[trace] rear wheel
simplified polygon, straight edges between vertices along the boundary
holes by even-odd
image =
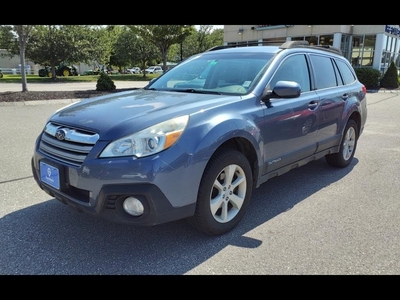
[[[325,156],[326,160],[329,164],[333,166],[342,168],[348,166],[351,162],[354,156],[356,149],[358,138],[358,128],[357,123],[353,120],[349,120],[346,126],[340,147],[339,152],[331,154]]]
[[[213,156],[207,166],[200,184],[195,212],[194,216],[187,219],[192,226],[202,232],[211,235],[219,235],[224,234],[233,229],[240,221],[244,215],[250,200],[252,192],[253,180],[251,167],[245,155],[236,150],[228,149],[222,149]]]
[[[66,67],[64,67],[61,72],[62,76],[66,76],[66,77],[71,75],[70,69]]]

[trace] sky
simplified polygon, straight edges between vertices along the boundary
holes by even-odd
[[[224,25],[210,25],[213,26],[213,29],[223,29],[224,27]],[[199,26],[201,25],[195,25],[196,29],[199,29]]]

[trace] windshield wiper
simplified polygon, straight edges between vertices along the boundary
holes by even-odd
[[[208,94],[212,94],[221,95],[221,93],[220,92],[205,90],[189,89],[186,89],[182,90],[175,90],[173,91],[182,92],[195,93]]]

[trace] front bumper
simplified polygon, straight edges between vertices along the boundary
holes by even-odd
[[[39,187],[51,196],[81,212],[91,214],[114,222],[141,225],[155,225],[185,218],[194,215],[199,181],[201,176],[199,168],[187,163],[191,159],[189,155],[185,156],[184,152],[175,151],[165,154],[162,158],[154,159],[149,158],[139,161],[125,158],[121,159],[107,160],[92,159],[83,163],[81,167],[68,166],[42,155],[36,148],[31,163],[33,176]],[[60,178],[59,188],[54,188],[41,180],[40,167],[40,161],[46,162],[59,170]],[[132,196],[140,199],[144,207],[144,214],[137,217],[127,214],[123,209],[122,203],[126,198]]]

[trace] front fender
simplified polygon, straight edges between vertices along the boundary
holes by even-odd
[[[180,145],[186,152],[192,154],[192,159],[194,162],[202,164],[203,169],[206,165],[211,157],[220,146],[231,139],[242,138],[248,141],[254,149],[257,155],[257,159],[260,163],[262,160],[262,143],[260,131],[256,124],[251,120],[237,117],[237,118],[227,115],[223,117],[219,116],[209,120],[205,123],[199,124],[194,131],[186,134],[198,137],[195,139],[191,139],[191,143],[185,143],[185,146]]]

